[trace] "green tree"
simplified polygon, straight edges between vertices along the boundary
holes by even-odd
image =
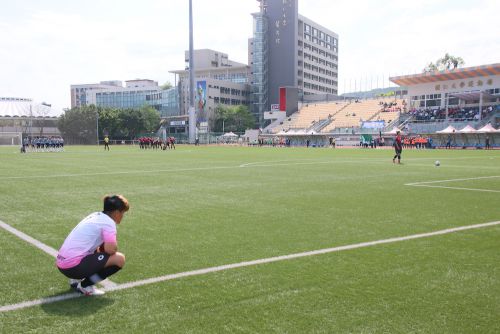
[[[456,57],[446,53],[444,57],[440,58],[434,63],[430,62],[424,69],[423,72],[429,72],[449,70],[453,70],[462,66],[465,64],[464,60],[460,57]]]
[[[438,67],[432,62],[431,62],[424,68],[423,72],[425,73],[429,72],[433,72],[438,71]]]
[[[140,110],[136,109],[124,109],[119,112],[118,118],[118,123],[120,127],[121,131],[120,136],[127,138],[134,138],[142,132],[143,127],[141,114]]]
[[[97,117],[99,124],[99,137],[103,138],[104,134],[108,134],[111,138],[118,139],[132,139],[145,132],[150,133],[158,130],[160,123],[160,117],[158,112],[151,106],[144,106],[138,109],[129,109],[103,108],[92,105],[67,110],[58,120],[58,127],[64,137],[68,139],[70,143],[92,144],[96,143],[96,139]]]
[[[66,110],[64,114],[60,116],[58,123],[58,127],[63,137],[71,142],[86,144],[96,143],[96,132],[97,122],[98,108],[93,105]]]
[[[102,108],[99,112],[99,134],[102,139],[105,133],[107,134],[112,138],[121,138],[121,131],[119,121],[119,115],[121,111],[120,109],[112,108]]]
[[[243,132],[247,129],[255,128],[255,118],[250,112],[247,106],[242,105],[229,107],[221,105],[217,105],[215,112],[214,123],[212,127],[215,132],[225,132],[229,131],[238,132]]]
[[[166,82],[162,85],[160,86],[162,90],[167,90],[173,87],[172,83],[168,81]]]
[[[160,118],[159,112],[157,110],[150,106],[143,106],[140,110],[142,120],[143,130],[146,132],[156,132],[159,128],[161,119]]]
[[[120,110],[118,117],[118,123],[120,127],[121,131],[121,136],[126,137],[131,139],[135,138],[142,133],[148,133],[155,132],[158,130],[160,123],[160,118],[159,114],[153,107],[149,106],[144,106],[139,109],[126,109]]]

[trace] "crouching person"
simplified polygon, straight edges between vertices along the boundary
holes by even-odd
[[[85,295],[103,295],[104,291],[94,288],[96,284],[122,269],[125,264],[125,255],[117,251],[117,230],[116,225],[120,223],[124,215],[129,209],[128,199],[120,195],[111,195],[104,198],[104,208],[102,212],[94,212],[82,220],[69,234],[58,252],[56,264],[60,272],[70,279],[70,286]]]

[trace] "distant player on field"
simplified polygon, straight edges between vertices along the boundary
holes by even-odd
[[[400,131],[397,131],[397,135],[394,144],[395,151],[395,155],[393,158],[393,163],[395,163],[395,159],[398,158],[398,164],[401,164],[401,155],[403,146],[402,145],[402,139],[400,133]]]
[[[119,271],[125,264],[125,255],[117,251],[117,232],[116,225],[120,223],[124,215],[129,209],[129,204],[127,199],[120,195],[111,195],[104,198],[104,210],[101,212],[95,212],[86,217],[73,229],[64,242],[57,256],[56,265],[61,272],[70,279],[70,285],[82,294],[89,295],[101,295],[105,292],[95,288],[94,285]]]
[[[106,151],[106,148],[109,152],[109,137],[107,136],[105,136],[104,141],[104,146],[105,144],[104,148]]]

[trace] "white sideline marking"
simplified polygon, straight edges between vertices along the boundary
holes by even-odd
[[[244,167],[267,167],[282,166],[303,165],[326,164],[351,163],[359,162],[361,160],[332,160],[328,161],[302,162],[286,163],[288,164],[280,163],[275,164],[272,160],[270,164],[242,166],[249,164],[226,166],[196,167],[190,168],[169,169],[147,170],[133,170],[127,171],[105,172],[90,173],[70,174],[43,175],[23,176],[18,176],[0,177],[0,180],[21,179],[59,178],[64,177],[80,177],[91,176],[108,175],[131,174],[139,174],[167,172],[171,173],[178,172],[200,171],[213,170],[234,169]],[[387,161],[387,159],[370,159],[369,162],[380,162]],[[261,161],[256,163],[262,163]]]
[[[13,234],[23,240],[36,247],[55,258],[57,257],[58,251],[51,247],[34,238],[18,230],[2,221],[0,221],[0,227]],[[108,279],[98,283],[106,288],[112,287],[117,285]]]
[[[480,192],[489,192],[500,193],[500,190],[484,189],[475,188],[457,187],[434,185],[431,184],[448,182],[452,182],[484,179],[499,178],[500,176],[485,176],[483,177],[464,178],[456,179],[441,180],[433,181],[429,181],[410,183],[404,184],[407,186],[423,187],[434,188],[452,189],[457,190],[479,191]]]
[[[281,166],[304,165],[327,164],[356,163],[360,162],[367,163],[381,163],[390,162],[391,158],[361,158],[354,160],[339,160],[339,159],[323,161],[304,162],[284,163],[273,163],[277,161],[260,162],[246,163],[235,166],[221,166],[199,167],[187,168],[169,169],[147,170],[132,170],[126,171],[104,172],[70,174],[39,175],[25,176],[8,176],[0,177],[0,180],[38,179],[49,178],[74,177],[80,177],[106,175],[133,174],[146,174],[166,172],[172,173],[175,172],[203,171],[210,170],[216,170],[231,169],[249,167],[270,167]],[[410,158],[404,160],[407,161],[433,160],[435,158]],[[443,160],[460,160],[469,159],[469,158],[447,158]]]
[[[53,248],[45,244],[18,230],[7,224],[2,221],[0,221],[0,227],[13,234],[23,240],[40,249],[53,257],[57,257],[58,252]]]
[[[273,163],[292,162],[298,162],[309,161],[309,162],[314,159],[301,159],[299,160],[296,159],[292,160],[279,160],[265,161],[245,163],[238,166],[242,168],[251,166],[260,167],[255,165]],[[325,163],[325,161],[315,161],[314,163]],[[326,161],[328,163],[333,162],[331,161]]]
[[[447,234],[467,230],[476,229],[500,225],[500,221],[451,228],[432,232],[424,233],[373,241],[311,251],[292,254],[243,262],[212,267],[162,276],[116,285],[105,289],[107,292],[127,289],[160,282],[172,280],[185,277],[201,275],[216,272],[232,269],[257,265],[299,258],[354,249],[415,239]],[[75,293],[71,293],[62,295],[2,306],[0,308],[0,312],[6,312],[25,308],[43,304],[47,304],[79,297],[83,295]]]

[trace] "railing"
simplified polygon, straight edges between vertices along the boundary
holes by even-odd
[[[319,132],[329,124],[331,123],[333,118],[332,119],[331,117],[326,119],[320,120],[316,122],[310,127],[307,130],[307,132],[316,131],[314,132]]]

